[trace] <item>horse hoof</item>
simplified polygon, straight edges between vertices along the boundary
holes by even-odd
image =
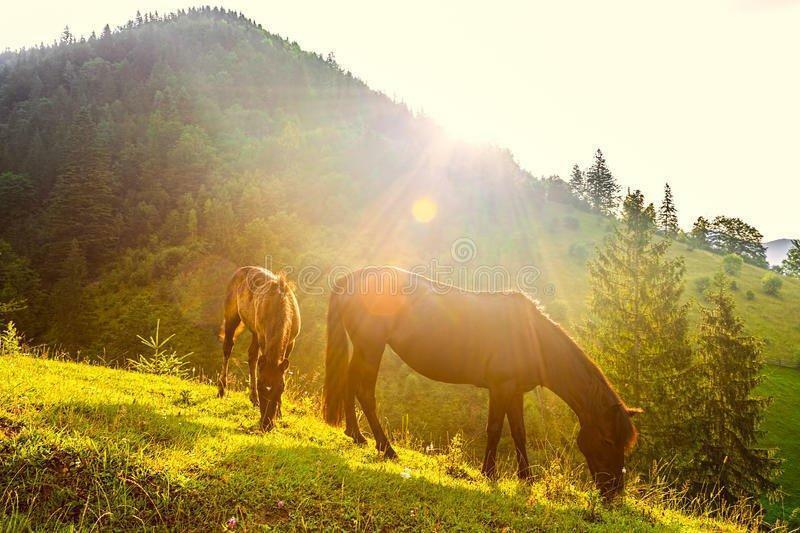
[[[360,431],[345,431],[345,435],[352,438],[355,444],[360,445],[366,444],[367,440]]]
[[[524,472],[518,472],[518,478],[521,482],[528,483],[532,483],[533,481],[533,475],[528,471]]]
[[[386,459],[393,460],[398,458],[397,454],[390,445],[385,449],[384,454],[384,458]]]

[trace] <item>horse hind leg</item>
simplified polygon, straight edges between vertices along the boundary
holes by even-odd
[[[376,447],[378,451],[383,453],[385,458],[394,460],[398,456],[391,446],[378,418],[376,410],[375,387],[383,351],[383,346],[377,346],[367,350],[354,345],[353,357],[350,364],[356,368],[349,375],[354,377],[354,387],[356,396],[367,419],[376,441]]]
[[[345,417],[346,425],[345,434],[353,439],[356,444],[365,444],[367,441],[361,432],[359,426],[355,408],[356,394],[356,384],[360,378],[359,374],[360,364],[353,364],[352,360],[348,368],[347,384],[345,392]]]
[[[225,394],[227,386],[228,363],[232,349],[233,349],[236,331],[241,321],[238,315],[226,318],[224,322],[223,355],[223,362],[218,385],[218,397],[222,398]]]
[[[257,407],[259,406],[257,387],[257,369],[259,354],[259,345],[257,336],[253,333],[251,342],[248,351],[249,383],[249,387],[250,391],[249,398],[252,404]]]

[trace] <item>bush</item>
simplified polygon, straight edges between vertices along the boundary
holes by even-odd
[[[710,278],[706,276],[699,278],[694,281],[695,288],[698,293],[703,294],[707,291],[711,284]]]
[[[745,295],[747,300],[753,300],[755,299],[755,295],[753,291],[751,290],[747,290],[746,295]]]
[[[168,375],[183,378],[189,377],[190,373],[187,367],[188,364],[186,360],[192,353],[179,356],[176,351],[168,346],[174,334],[164,339],[160,339],[160,319],[156,325],[154,336],[150,336],[148,340],[141,336],[137,335],[141,343],[152,350],[152,353],[146,356],[139,353],[137,360],[128,359],[128,361],[132,369],[139,372],[161,375]]]
[[[777,296],[783,284],[782,278],[778,275],[774,273],[770,272],[770,273],[765,274],[761,281],[763,290],[767,295]]]
[[[738,291],[739,288],[737,283],[736,280],[731,280],[729,284],[729,287],[731,291]]]
[[[7,356],[22,355],[22,344],[20,335],[19,335],[13,322],[9,322],[6,327],[5,331],[0,332],[0,356]]]
[[[732,276],[737,276],[741,271],[744,260],[739,255],[733,254],[729,254],[724,257],[722,262],[725,273]]]
[[[570,230],[577,230],[580,228],[580,224],[579,220],[575,217],[571,216],[566,216],[563,220],[564,227]]]

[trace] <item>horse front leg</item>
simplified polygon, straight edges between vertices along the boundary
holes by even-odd
[[[508,402],[507,415],[512,436],[515,446],[516,454],[518,465],[518,477],[523,480],[529,480],[532,476],[529,464],[526,447],[526,436],[523,413],[523,394],[519,392],[511,395]]]
[[[250,392],[249,397],[252,404],[257,407],[259,404],[257,388],[257,369],[259,354],[259,345],[257,337],[254,333],[248,351],[249,383]]]
[[[240,322],[238,315],[234,318],[225,320],[224,328],[223,349],[223,362],[218,384],[218,397],[220,398],[224,397],[226,391],[227,385],[228,366],[229,360],[234,344],[234,336],[237,328]]]
[[[489,410],[487,426],[487,443],[482,467],[481,471],[487,478],[494,479],[496,475],[496,453],[498,444],[501,436],[507,405],[507,394],[499,387],[493,387],[489,389]]]

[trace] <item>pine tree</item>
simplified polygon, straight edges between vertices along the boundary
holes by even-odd
[[[51,257],[63,256],[68,252],[72,241],[77,240],[90,265],[96,264],[99,258],[107,257],[118,237],[117,221],[114,215],[114,182],[108,150],[95,138],[94,125],[87,111],[82,111],[73,126],[67,160],[60,173],[52,190],[45,215],[45,231],[48,243],[47,251]]]
[[[645,206],[642,193],[638,191],[627,195],[623,204],[622,219],[589,266],[590,281],[589,318],[582,328],[581,335],[589,351],[606,373],[625,401],[632,405],[642,406],[648,414],[640,419],[641,439],[636,455],[645,463],[661,459],[671,459],[688,451],[688,422],[680,417],[688,415],[687,392],[691,385],[691,349],[687,339],[687,319],[688,305],[680,302],[684,286],[683,278],[685,268],[682,259],[666,257],[672,241],[655,239],[655,211],[652,204]]]
[[[787,276],[800,277],[800,240],[792,240],[792,246],[789,250],[787,256],[783,261],[781,265],[781,272]]]
[[[79,243],[76,238],[70,244],[69,251],[61,265],[58,281],[53,285],[51,298],[53,315],[56,319],[51,321],[53,325],[49,333],[52,339],[70,349],[79,347],[84,345],[91,327],[90,314],[87,308],[87,302],[84,296],[84,288],[87,278],[87,265]]]
[[[659,226],[661,230],[666,236],[674,238],[678,233],[679,230],[677,214],[677,210],[674,204],[674,201],[670,185],[666,182],[664,190],[664,198],[659,210],[658,217]]]
[[[753,392],[761,381],[763,365],[760,340],[746,334],[742,321],[735,313],[735,304],[728,291],[729,279],[720,272],[715,276],[712,286],[705,295],[710,306],[702,308],[697,342],[699,361],[698,373],[702,376],[697,393],[695,425],[699,428],[691,478],[697,492],[717,493],[728,503],[746,498],[755,499],[778,488],[774,480],[778,473],[780,462],[772,456],[774,451],[757,447],[760,421],[770,400],[753,396]]]
[[[585,188],[586,186],[584,174],[576,163],[572,169],[570,176],[569,183],[570,188],[575,197],[579,200],[585,200]]]
[[[619,198],[620,188],[607,166],[602,150],[598,149],[595,155],[595,160],[593,164],[586,173],[585,182],[585,198],[592,208],[597,211],[606,215],[613,214],[618,204]]]
[[[696,220],[690,233],[690,238],[695,247],[705,248],[708,246],[709,224],[708,220],[705,217],[701,216]]]

